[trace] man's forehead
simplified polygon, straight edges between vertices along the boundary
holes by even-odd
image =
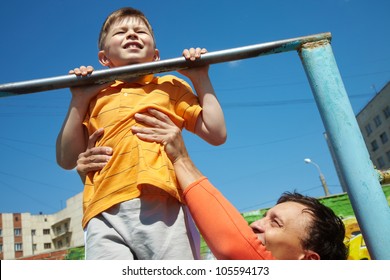
[[[276,205],[267,211],[267,212],[271,212],[275,214],[285,215],[289,216],[291,215],[308,214],[307,211],[303,211],[308,207],[300,203],[291,201],[285,201],[287,202],[280,203]]]

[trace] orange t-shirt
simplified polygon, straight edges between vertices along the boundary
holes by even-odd
[[[209,182],[207,178],[203,177],[190,185],[183,193],[184,199],[199,230],[209,247],[211,251],[217,259],[244,260],[271,260],[275,259],[272,255],[259,240],[246,221],[232,204]]]
[[[134,114],[138,112],[146,112],[147,108],[154,108],[167,114],[178,127],[194,132],[197,119],[202,109],[196,96],[189,85],[184,81],[172,75],[168,75],[161,77],[156,77],[149,75],[136,83],[127,83],[119,81],[103,90],[92,100],[84,123],[90,135],[99,128],[104,128],[104,136],[96,142],[96,146],[108,146],[113,148],[113,154],[109,162],[102,170],[87,177],[85,181],[83,203],[84,215],[82,224],[84,228],[90,219],[114,205],[141,196],[140,184],[149,184],[162,189],[180,201],[181,197],[172,165],[161,144],[142,141],[136,136],[132,134],[131,127],[136,124]]]

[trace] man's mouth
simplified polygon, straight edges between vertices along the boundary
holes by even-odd
[[[254,228],[252,228],[253,232],[257,235],[257,238],[261,241],[264,246],[265,244],[265,240],[264,236],[258,229]]]

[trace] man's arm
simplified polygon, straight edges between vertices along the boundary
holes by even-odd
[[[164,146],[167,154],[173,164],[178,181],[183,191],[185,200],[196,224],[202,235],[215,256],[219,259],[273,259],[272,255],[265,248],[236,208],[207,180],[195,165],[190,158],[187,151],[180,131],[166,115],[153,109],[147,111],[155,118],[141,114],[135,114],[137,121],[146,125],[145,127],[134,126],[131,131],[144,141],[150,141],[162,143]]]

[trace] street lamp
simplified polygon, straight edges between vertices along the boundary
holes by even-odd
[[[310,163],[314,165],[317,169],[319,173],[319,177],[325,193],[325,196],[329,196],[330,195],[325,179],[324,175],[323,175],[319,166],[319,165],[314,162],[309,158],[305,158],[304,161],[305,163],[310,164]]]

